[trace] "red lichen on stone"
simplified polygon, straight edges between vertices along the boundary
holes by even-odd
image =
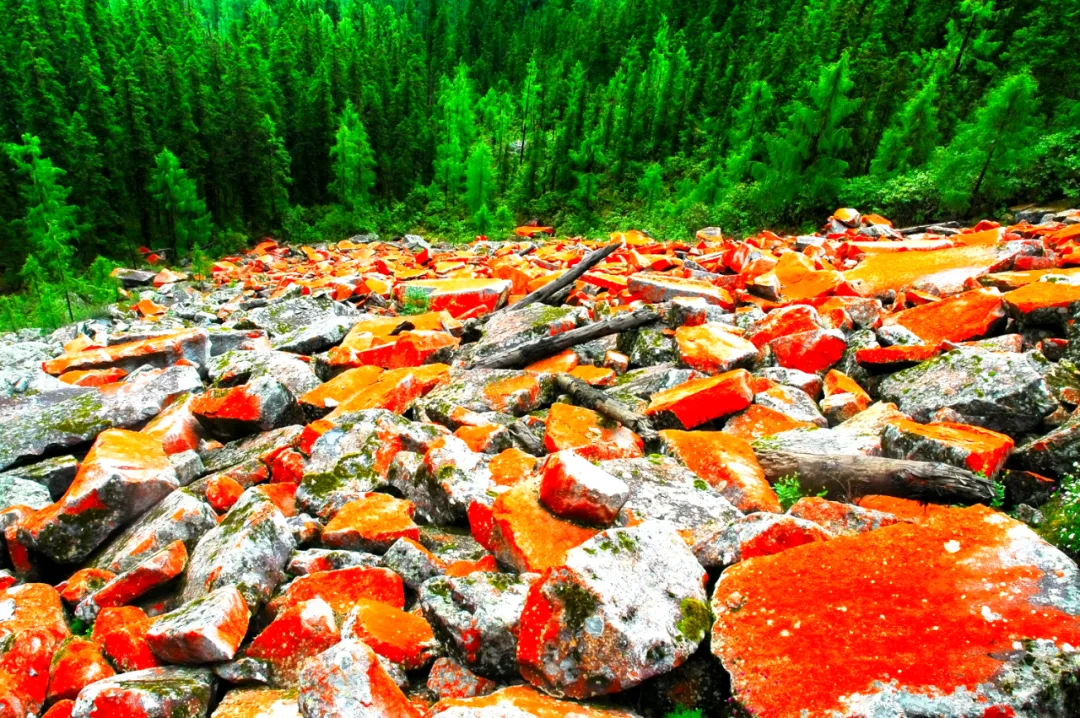
[[[639,436],[625,427],[614,425],[593,410],[556,402],[549,410],[544,441],[545,446],[550,453],[570,449],[590,460],[603,460],[621,458],[635,458],[644,456],[644,442]]]
[[[983,289],[967,292],[893,314],[885,320],[884,325],[894,324],[906,328],[921,338],[925,344],[935,345],[945,341],[957,342],[980,338],[984,336],[1005,317],[1001,295],[993,291]]]
[[[712,486],[719,489],[742,512],[765,511],[778,513],[782,511],[779,501],[767,480],[752,448],[747,441],[731,433],[719,432],[691,432],[672,430],[665,430],[658,433],[667,451],[677,458],[693,472]]]
[[[154,622],[141,608],[127,606],[102,609],[95,621],[91,638],[120,670],[126,672],[155,667],[161,664],[150,649],[145,638],[147,631]]]
[[[1047,577],[1035,566],[1008,560],[1011,528],[1019,524],[1001,514],[980,506],[938,514],[920,525],[898,524],[872,532],[798,547],[777,555],[742,562],[726,571],[717,586],[713,605],[718,614],[713,633],[713,649],[731,673],[737,699],[757,716],[824,716],[843,707],[843,697],[873,692],[875,681],[894,682],[905,692],[927,695],[973,689],[997,676],[1017,640],[1050,639],[1058,645],[1080,645],[1080,620],[1032,599],[1041,593],[1039,582]]]
[[[707,422],[733,413],[749,406],[753,396],[751,375],[743,368],[715,376],[691,380],[652,395],[646,414],[653,415],[665,412],[672,414],[686,430]]]
[[[59,377],[60,381],[71,385],[85,387],[96,387],[117,382],[127,376],[127,372],[118,367],[102,369],[76,370],[66,372]]]
[[[749,441],[794,429],[814,427],[814,424],[794,419],[779,411],[760,405],[755,404],[748,407],[742,412],[728,420],[725,425],[723,431]]]
[[[367,600],[357,601],[350,615],[354,635],[371,647],[376,653],[409,670],[419,669],[430,660],[435,638],[431,627],[423,617],[383,603]]]
[[[493,457],[487,466],[491,473],[493,482],[499,486],[512,486],[530,476],[536,467],[537,458],[515,447],[512,447],[501,452]]]
[[[538,572],[550,567],[561,565],[565,560],[567,552],[596,535],[601,529],[584,527],[556,516],[543,506],[539,498],[539,480],[533,480],[519,484],[497,497],[491,509],[493,528],[490,541],[497,548],[496,552],[500,559],[513,565],[520,571]]]
[[[343,619],[353,604],[362,599],[369,599],[383,602],[399,608],[404,608],[404,586],[400,577],[388,569],[361,566],[323,572],[318,572],[303,576],[290,583],[284,594],[271,600],[267,606],[268,615],[275,616],[286,607],[314,598],[321,598],[329,604],[337,617]]]
[[[385,550],[399,538],[419,539],[419,528],[412,520],[415,509],[412,503],[383,493],[368,493],[362,498],[346,503],[327,524],[322,533],[322,541],[325,546],[357,550]]]
[[[85,686],[96,681],[113,676],[117,673],[109,664],[95,643],[89,640],[73,636],[58,649],[51,663],[47,696],[48,701],[65,700],[74,700]]]

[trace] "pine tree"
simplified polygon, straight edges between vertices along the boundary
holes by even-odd
[[[579,149],[571,153],[570,158],[574,165],[577,184],[575,199],[579,207],[587,213],[591,212],[596,203],[597,195],[599,187],[600,173],[607,164],[607,159],[598,141],[598,135],[602,132],[602,128],[598,129],[582,140]]]
[[[848,56],[845,52],[837,62],[822,67],[817,79],[806,87],[806,99],[792,104],[789,124],[780,134],[767,140],[768,166],[758,164],[753,167],[755,177],[762,181],[762,199],[776,206],[789,207],[799,197],[816,207],[832,204],[849,164],[843,157],[851,145],[850,129],[844,124],[858,107],[858,102],[848,97],[855,84],[850,78]]]
[[[330,152],[333,164],[332,174],[333,178],[330,189],[340,202],[354,213],[368,208],[371,198],[371,191],[375,183],[375,161],[363,123],[351,102],[346,102],[335,138],[335,142]]]
[[[657,163],[652,163],[645,170],[638,183],[638,196],[645,201],[646,210],[651,212],[659,199],[663,191],[662,167]]]
[[[876,177],[885,177],[904,172],[910,168],[922,165],[930,156],[939,139],[936,104],[937,96],[937,83],[932,79],[898,111],[891,125],[882,138],[870,167],[870,174]]]
[[[3,148],[25,179],[20,189],[28,210],[21,226],[32,253],[27,262],[34,262],[29,271],[24,266],[24,279],[30,271],[31,279],[38,283],[37,290],[43,302],[53,286],[63,297],[69,319],[74,322],[72,302],[74,272],[72,262],[81,229],[77,222],[78,207],[66,203],[71,191],[59,181],[66,173],[42,155],[40,138],[24,133],[21,145],[7,144]]]
[[[469,154],[466,181],[466,203],[470,212],[475,214],[483,207],[487,207],[495,188],[492,170],[492,155],[490,150],[484,142],[477,142]]]
[[[155,166],[151,172],[148,189],[164,222],[167,234],[170,238],[174,257],[191,256],[195,250],[208,246],[211,233],[211,221],[204,202],[198,197],[194,181],[190,179],[176,156],[166,147],[155,157]]]
[[[966,208],[973,211],[979,201],[990,202],[998,201],[1007,196],[1010,177],[1034,160],[1034,139],[1041,124],[1035,97],[1038,88],[1029,74],[1022,73],[1008,77],[998,86],[990,91],[972,121],[961,126],[953,140],[939,155],[936,173],[945,205],[955,210]]]
[[[768,84],[764,81],[759,80],[751,82],[732,118],[728,140],[729,149],[725,162],[726,180],[732,183],[738,183],[748,178],[752,162],[759,160],[764,149],[765,121],[771,111],[773,96]]]

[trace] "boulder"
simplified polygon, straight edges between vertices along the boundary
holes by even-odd
[[[147,631],[146,640],[153,653],[165,662],[177,664],[196,664],[218,662],[233,659],[247,631],[249,619],[249,610],[244,598],[235,586],[223,586],[185,604],[178,609],[160,617]]]
[[[626,483],[599,468],[573,451],[561,451],[549,456],[544,466],[539,495],[540,499],[552,512],[563,518],[601,525],[607,525],[614,521],[629,496],[629,488]]]
[[[673,457],[714,488],[736,508],[744,512],[764,511],[781,512],[780,504],[759,463],[750,444],[745,440],[730,433],[722,432],[662,430],[658,433],[664,453]]]
[[[304,663],[299,678],[299,705],[303,718],[420,718],[420,713],[409,701],[383,667],[374,651],[361,640],[344,640]]]
[[[403,538],[419,539],[419,529],[412,519],[415,509],[412,503],[383,493],[370,493],[343,506],[326,525],[322,532],[321,540],[323,545],[329,548],[364,551],[379,554],[384,553],[396,541]]]
[[[565,564],[548,570],[530,589],[522,615],[517,655],[523,678],[547,692],[579,699],[625,690],[653,676],[672,670],[693,654],[708,632],[710,617],[705,590],[706,573],[672,527],[661,522],[648,522],[632,528],[609,529],[568,553]]]
[[[961,347],[887,377],[880,383],[879,392],[882,399],[896,403],[900,411],[923,423],[930,421],[933,413],[942,408],[951,409],[963,417],[966,422],[998,432],[1013,435],[1031,431],[1059,406],[1042,377],[1025,357],[1010,353],[1001,353]]]
[[[1075,564],[1020,523],[983,506],[966,509],[943,509],[917,524],[897,524],[866,533],[813,543],[735,565],[722,573],[713,595],[712,649],[731,674],[734,697],[740,709],[753,716],[798,714],[847,716],[890,715],[922,716],[1069,715],[1080,657],[1074,647],[1080,644],[1080,575]]]
[[[754,513],[736,519],[729,525],[719,530],[711,537],[698,543],[695,547],[695,554],[700,562],[709,568],[726,567],[747,559],[770,555],[808,543],[829,540],[834,536],[816,523],[790,515],[767,513]]]
[[[175,470],[157,441],[143,434],[113,429],[101,433],[86,457],[74,481],[60,500],[20,523],[19,532],[20,540],[58,562],[72,563],[84,560],[115,531],[155,504],[179,486]]]
[[[253,613],[267,600],[284,575],[284,567],[295,547],[291,531],[279,508],[264,494],[252,489],[245,492],[218,525],[205,534],[192,551],[181,593],[182,601],[187,602],[200,598],[221,587],[235,586],[243,597],[248,609]]]
[[[517,651],[520,620],[529,588],[540,576],[530,573],[478,573],[463,577],[435,577],[424,583],[419,592],[419,601],[425,617],[448,653],[474,673],[492,678],[517,676]]]
[[[737,369],[726,373],[701,379],[693,379],[666,390],[653,394],[645,413],[658,423],[668,428],[691,429],[710,421],[721,418],[745,408],[752,402],[752,376],[745,369]]]
[[[208,715],[214,681],[211,672],[206,668],[160,667],[120,674],[88,685],[79,694],[72,711],[72,718],[96,718],[131,715],[132,706],[138,706],[140,718],[204,718]]]

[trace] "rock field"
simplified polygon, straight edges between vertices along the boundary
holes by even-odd
[[[548,239],[523,226],[513,241],[442,245],[411,235],[388,242],[368,235],[309,248],[264,241],[194,277],[190,267],[122,269],[115,274],[131,297],[105,316],[56,330],[0,334],[0,718],[556,718],[700,716],[1000,718],[1080,716],[1080,569],[1036,532],[1040,511],[1080,454],[1080,211],[1018,216],[1010,227],[991,222],[896,229],[883,218],[842,208],[813,236],[766,233],[735,242],[709,227],[692,242],[661,242],[634,230],[600,241]]]

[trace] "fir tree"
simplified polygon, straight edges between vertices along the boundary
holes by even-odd
[[[151,173],[148,189],[163,220],[175,258],[192,255],[195,250],[208,245],[211,233],[211,221],[204,202],[198,197],[194,181],[190,179],[176,156],[166,147],[155,157],[155,166]]]
[[[351,102],[347,102],[342,113],[334,144],[330,151],[333,164],[332,174],[333,178],[330,188],[339,201],[353,212],[358,212],[368,207],[371,199],[371,191],[375,183],[375,162],[364,126]]]
[[[651,212],[659,199],[663,191],[662,167],[657,163],[652,163],[645,170],[638,183],[638,195],[645,203],[646,210]]]
[[[44,306],[50,292],[55,288],[63,297],[69,319],[75,321],[72,305],[73,279],[72,260],[81,229],[77,222],[78,207],[66,203],[71,191],[59,181],[66,173],[42,155],[40,138],[24,133],[21,145],[8,144],[3,148],[24,178],[20,191],[28,209],[21,226],[32,253],[27,261],[30,269],[24,268],[24,278],[37,283],[36,290]]]

